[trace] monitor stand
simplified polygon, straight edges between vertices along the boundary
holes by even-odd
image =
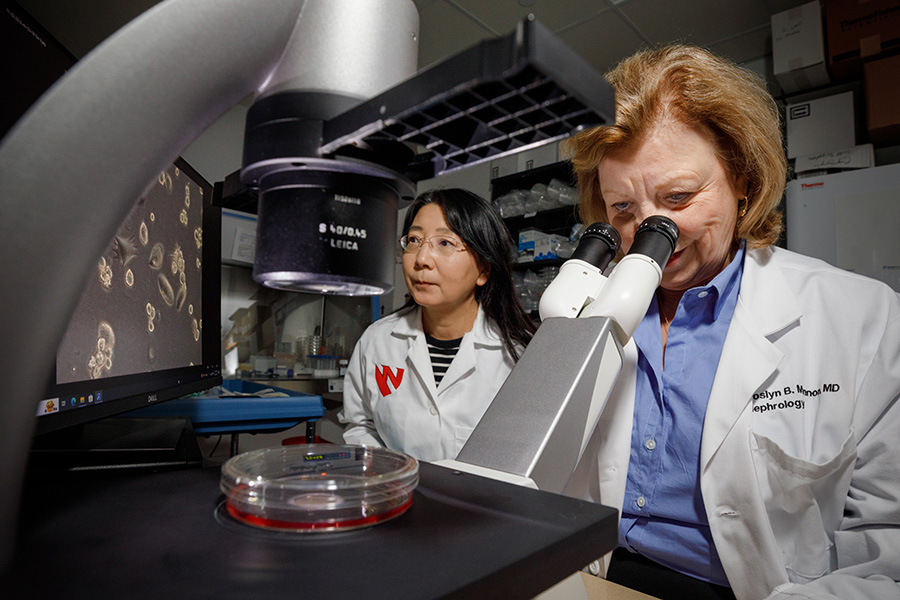
[[[154,470],[202,466],[203,458],[190,420],[182,417],[158,418],[112,417],[35,437],[29,459],[29,469],[34,470]]]

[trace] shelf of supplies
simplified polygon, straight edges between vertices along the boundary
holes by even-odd
[[[508,217],[503,220],[509,230],[514,233],[526,228],[534,227],[548,233],[559,233],[567,235],[573,226],[579,222],[576,206],[563,206],[561,207],[514,217]]]
[[[532,270],[538,270],[549,267],[559,267],[564,263],[566,259],[547,259],[549,260],[544,260],[515,263],[513,268],[517,271]]]
[[[541,166],[525,171],[496,178],[491,181],[491,189],[492,199],[497,198],[513,190],[520,189],[530,189],[534,185],[538,183],[548,184],[552,178],[556,178],[570,185],[576,185],[572,171],[571,163],[567,161],[561,161],[553,164]]]

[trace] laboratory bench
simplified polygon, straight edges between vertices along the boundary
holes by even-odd
[[[0,583],[6,590],[23,590],[31,600],[127,597],[136,600],[166,597],[209,599],[325,597],[334,599],[531,598],[575,573],[587,563],[615,547],[617,512],[611,508],[477,476],[422,462],[411,508],[399,517],[367,528],[333,533],[302,534],[259,529],[233,519],[225,509],[217,468],[189,468],[148,472],[68,472],[29,478],[25,490],[15,563]],[[590,598],[636,599],[638,595],[594,595]]]

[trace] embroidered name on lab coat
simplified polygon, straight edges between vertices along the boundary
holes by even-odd
[[[383,364],[380,370],[377,365],[375,368],[376,383],[383,398],[389,395],[395,390],[398,389],[402,381],[404,370],[403,368],[397,368],[396,375],[391,368]],[[389,385],[388,381],[393,387],[393,391]]]
[[[753,394],[753,401],[779,400],[775,402],[757,403],[753,408],[753,412],[766,412],[772,410],[782,410],[788,408],[805,409],[805,398],[814,398],[823,394],[840,392],[841,386],[836,383],[824,383],[818,388],[809,389],[800,384],[793,387],[787,386],[782,389],[766,390]]]

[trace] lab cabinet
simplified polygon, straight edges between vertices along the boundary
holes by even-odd
[[[900,190],[900,163],[804,178],[789,182],[786,189],[787,249],[821,259],[837,267],[880,280],[900,293],[900,239],[896,234],[900,216],[900,204],[896,201]]]

